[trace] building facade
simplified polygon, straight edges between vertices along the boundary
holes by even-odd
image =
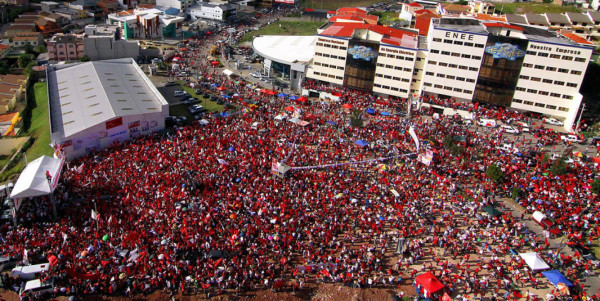
[[[121,29],[115,25],[89,25],[85,27],[85,36],[83,40],[84,44],[85,54],[92,60],[101,60],[123,58],[137,58],[140,54],[140,46],[138,41],[129,41],[121,39]]]
[[[187,12],[190,16],[192,20],[204,19],[208,20],[225,21],[228,17],[236,15],[237,11],[233,5],[225,4],[215,4],[205,3],[188,8]]]
[[[391,29],[382,26],[351,23],[334,23],[322,29],[317,36],[314,58],[307,72],[307,77],[325,83],[373,92],[379,94],[407,98],[412,95],[427,95],[467,102],[480,102],[534,112],[559,118],[565,121],[565,128],[570,129],[576,118],[582,98],[579,91],[593,48],[571,37],[537,27],[499,22],[489,22],[468,18],[432,19],[427,36],[418,36],[414,31]]]
[[[78,60],[82,58],[85,54],[85,49],[83,41],[83,35],[67,34],[58,33],[53,36],[47,43],[47,49],[50,62],[51,61],[63,61]]]

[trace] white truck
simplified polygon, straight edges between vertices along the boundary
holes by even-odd
[[[11,272],[11,277],[18,278],[20,278],[24,280],[31,280],[35,279],[38,274],[44,271],[45,271],[49,270],[50,266],[50,265],[49,261],[48,263],[38,264],[37,265],[19,266],[15,267]]]
[[[492,119],[479,119],[477,123],[478,123],[479,126],[490,127],[496,128],[497,124],[496,120]]]

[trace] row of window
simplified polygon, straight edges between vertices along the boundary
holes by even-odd
[[[436,73],[430,72],[426,72],[426,75],[430,76],[434,76],[441,78],[445,78],[453,80],[463,81],[471,83],[475,83],[476,82],[475,79],[462,77],[457,76],[453,75],[447,75],[440,73],[434,74]]]
[[[544,79],[537,77],[532,77],[524,75],[520,75],[519,77],[520,79],[529,80],[533,81],[540,82],[557,85],[562,86],[573,87],[577,87],[577,85],[576,83],[572,83],[561,81],[548,79]]]
[[[566,94],[562,95],[559,93],[550,92],[539,90],[539,91],[535,89],[526,89],[522,87],[517,87],[515,90],[519,91],[524,92],[535,94],[560,98],[571,100],[573,99],[573,96],[572,95],[568,95]]]
[[[483,48],[484,48],[484,44],[480,44],[476,43],[466,42],[455,40],[445,39],[443,40],[439,38],[433,38],[433,41],[436,42],[442,42],[447,44],[462,45],[470,47]]]
[[[345,60],[345,57],[341,56],[331,55],[329,54],[316,52],[315,55],[316,56],[321,56],[323,57],[336,59]]]
[[[429,52],[437,54],[441,53],[443,55],[451,56],[455,57],[459,57],[468,59],[472,59],[480,61],[483,58],[480,56],[472,55],[446,51],[441,51],[434,49],[433,49]]]
[[[526,54],[531,55],[535,55],[543,57],[546,57],[568,61],[585,62],[586,60],[585,58],[575,57],[575,58],[571,56],[554,54],[549,54],[545,52],[526,51]]]
[[[431,87],[433,86],[434,88],[457,92],[461,93],[472,94],[473,92],[471,90],[463,89],[456,87],[445,86],[438,84],[434,84],[426,82],[422,84],[427,87]]]
[[[395,87],[393,87],[377,84],[375,82],[374,87],[376,87],[378,88],[390,90],[398,92],[407,93],[408,91],[404,89],[400,89]]]
[[[581,75],[582,71],[563,69],[565,68],[559,68],[548,66],[538,65],[534,65],[529,63],[525,63],[524,62],[523,67],[527,68],[531,68],[539,70],[543,70],[555,72],[565,73],[569,73],[575,75]]]
[[[411,72],[411,69],[409,68],[398,66],[387,65],[385,64],[377,63],[377,67],[379,67],[396,70],[402,71]]]
[[[316,43],[317,46],[321,46],[329,48],[345,50],[348,48],[344,46],[339,46],[335,45],[327,44],[319,42]]]
[[[390,54],[380,53],[379,56],[384,57],[393,58],[401,60],[414,61],[414,58],[412,57],[406,57],[398,55]]]
[[[558,107],[554,105],[545,104],[541,103],[537,103],[535,102],[518,99],[514,98],[516,99],[513,99],[513,102],[527,105],[532,106],[549,109],[553,110],[557,110],[565,112],[569,112],[569,108],[563,107]]]
[[[314,62],[314,65],[319,66],[321,66],[331,68],[342,70],[344,70],[344,67],[342,66],[331,65],[323,63],[318,62]]]
[[[454,64],[449,64],[445,62],[441,62],[431,61],[432,60],[428,61],[428,64],[441,66],[444,67],[457,68],[457,69],[473,71],[478,71],[478,68],[476,67],[471,67]]]
[[[386,75],[377,73],[376,72],[375,77],[385,78],[386,79],[390,79],[398,81],[406,82],[410,82],[410,79],[404,78],[395,77],[390,75]]]
[[[315,70],[314,75],[326,77],[333,78],[338,80],[342,80],[344,78],[340,76],[337,76],[329,74],[318,72],[317,73]]]

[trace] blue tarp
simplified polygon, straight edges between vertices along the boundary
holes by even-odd
[[[294,95],[293,95],[288,98],[291,100],[296,100],[300,97],[298,97]]]
[[[333,125],[337,125],[337,123],[333,121],[327,121],[328,124]]]
[[[220,85],[216,83],[214,83],[209,86],[213,87],[219,87]]]
[[[232,96],[230,96],[226,94],[221,96],[226,99],[227,99],[231,97]]]
[[[385,112],[384,112],[379,113],[383,116],[389,116],[389,113]]]
[[[366,111],[366,113],[371,114],[375,114],[375,110],[371,108],[368,108]]]
[[[276,96],[281,97],[286,97],[289,95],[284,93],[280,93]]]
[[[552,270],[548,271],[542,272],[543,275],[547,277],[550,282],[555,286],[556,286],[560,283],[562,283],[566,285],[567,286],[573,286],[573,283],[572,283],[562,274],[557,270]]]
[[[368,145],[368,142],[367,142],[363,140],[358,140],[354,142],[356,144],[360,146],[364,146]]]
[[[223,112],[219,114],[224,117],[226,117],[230,115],[226,112]]]

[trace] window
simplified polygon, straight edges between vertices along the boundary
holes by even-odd
[[[535,65],[534,68],[536,69],[543,70],[546,68],[542,65]]]
[[[561,111],[567,112],[570,110],[567,108],[563,107],[559,107],[560,112]]]
[[[442,89],[443,87],[443,86],[439,84],[435,84],[434,87],[435,88]]]
[[[467,58],[467,59],[471,58],[471,56],[467,54],[462,54],[461,57],[463,58]]]
[[[529,76],[524,75],[520,75],[519,78],[522,79],[529,80]]]
[[[568,56],[564,55],[566,56],[562,56],[562,60],[572,61],[573,59],[573,57],[572,56]]]
[[[478,71],[478,68],[474,67],[469,67],[468,70],[471,71]]]
[[[464,46],[474,47],[472,46],[475,44],[468,42],[464,42]]]
[[[430,87],[433,85],[430,83],[426,82],[422,84],[425,86]]]
[[[584,62],[587,60],[584,58],[575,58],[574,60],[577,62]]]
[[[556,110],[557,107],[553,105],[546,105],[546,108],[549,109]]]
[[[577,87],[577,84],[575,83],[567,83],[566,85],[569,87]]]
[[[526,54],[531,55],[537,55],[537,52],[533,51],[526,51]]]
[[[463,90],[464,93],[468,94],[472,94],[473,92],[469,90]]]
[[[560,98],[561,96],[561,94],[557,93],[550,93],[551,98],[552,97],[555,97]]]
[[[455,78],[455,76],[451,75],[447,75],[446,77],[447,79],[451,79],[454,80]]]
[[[465,81],[465,78],[463,77],[456,77],[456,80],[463,81]]]
[[[542,81],[543,83],[547,83],[551,84],[554,82],[552,80],[548,79],[543,79]]]
[[[430,51],[430,52],[435,54],[439,54],[439,50],[433,49],[431,50]]]
[[[440,42],[443,41],[439,38],[433,38],[433,41],[436,42]]]
[[[527,89],[527,92],[530,93],[537,94],[538,92],[538,90],[532,89]]]
[[[453,44],[459,45],[463,45],[463,42],[461,41],[454,41]]]
[[[513,99],[513,102],[518,103],[522,103],[523,101],[519,99]]]
[[[477,60],[481,60],[481,56],[472,56],[472,59]]]
[[[456,53],[454,52],[450,54],[452,55],[450,56],[456,57],[460,57],[460,53]]]
[[[448,66],[451,68],[456,68],[459,66],[455,64],[449,64]]]
[[[541,81],[541,78],[535,77],[531,77],[531,79],[529,80],[539,82]]]
[[[522,87],[518,87],[517,86],[516,91],[522,91],[522,92],[526,91],[526,89]]]
[[[581,75],[583,73],[581,71],[571,70],[571,74],[577,75]]]
[[[440,63],[437,65],[441,66],[446,67],[449,65],[447,63],[443,62],[439,62]]]
[[[477,48],[484,48],[484,45],[482,44],[475,44],[474,46]]]
[[[446,86],[444,86],[444,89],[447,90],[452,91],[452,87]]]
[[[526,105],[533,105],[533,102],[529,101],[524,101],[522,102]]]
[[[426,75],[432,76],[435,74],[432,72],[426,72]]]
[[[545,104],[541,103],[535,103],[535,106],[538,107],[544,108],[545,106]]]
[[[539,91],[539,95],[544,95],[545,96],[549,95],[549,92],[545,91]]]
[[[560,68],[559,67],[558,72],[564,73],[568,73],[569,70],[568,69],[564,69]]]
[[[523,67],[530,68],[534,65],[531,64],[529,63],[525,63],[524,62]]]
[[[554,84],[557,85],[561,85],[561,86],[565,85],[565,82],[561,81],[554,81]]]
[[[538,56],[543,57],[547,57],[550,55],[547,53],[540,52],[539,54],[538,52]]]
[[[445,78],[445,75],[440,73],[438,73],[437,72],[436,77]]]
[[[458,88],[454,88],[453,90],[457,92],[462,92],[462,89]]]
[[[573,96],[569,95],[563,95],[562,97],[563,99],[567,99],[572,100],[573,98]]]
[[[556,67],[552,67],[548,66],[547,65],[546,70],[549,71],[555,72],[557,69]]]
[[[441,54],[444,55],[450,55],[450,52],[446,51],[442,51]]]
[[[466,66],[461,66],[463,65],[459,66],[458,65],[458,69],[464,70],[468,70],[468,67]]]
[[[448,39],[445,39],[443,42],[448,44],[452,44],[453,41]]]
[[[556,54],[550,54],[549,58],[550,56],[550,58],[559,59],[561,58],[561,56]]]

